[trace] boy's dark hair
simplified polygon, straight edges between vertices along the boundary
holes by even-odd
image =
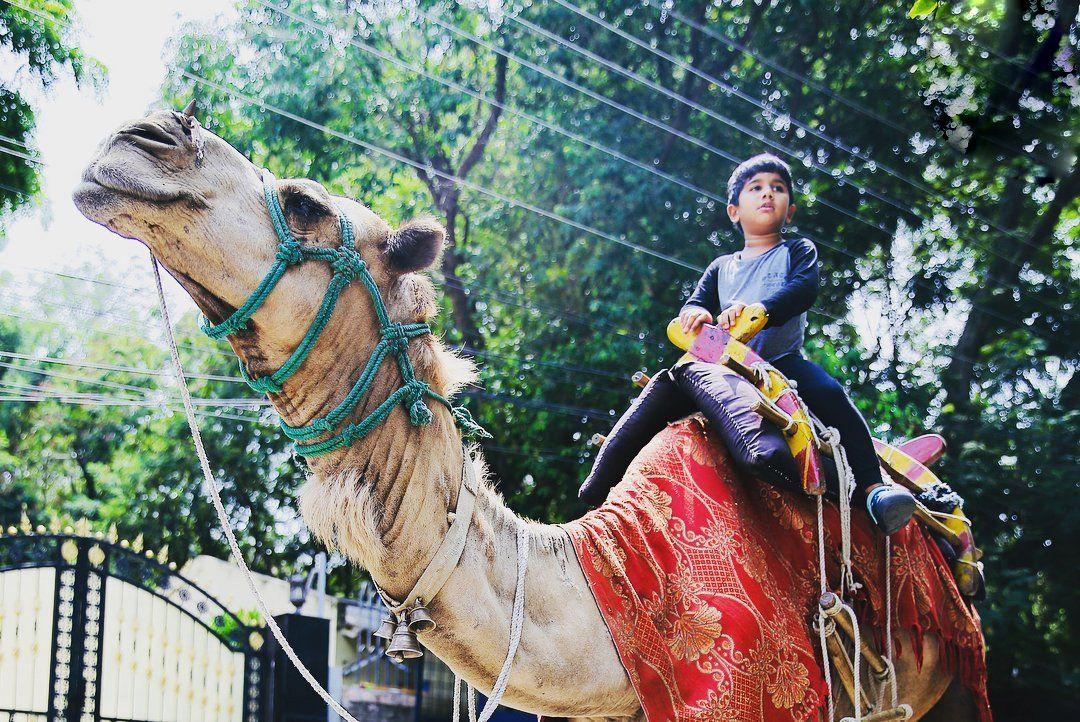
[[[754,156],[744,161],[737,166],[729,178],[727,185],[728,201],[729,205],[737,205],[739,196],[747,181],[755,175],[762,172],[774,172],[781,176],[788,188],[789,195],[793,196],[793,190],[790,166],[780,158],[770,153],[763,153]]]

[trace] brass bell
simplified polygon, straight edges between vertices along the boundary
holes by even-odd
[[[379,627],[374,633],[375,637],[387,640],[391,640],[394,634],[395,626],[393,619],[389,616],[383,616]]]
[[[399,657],[403,659],[415,659],[424,655],[415,634],[410,630],[407,621],[402,620],[397,626],[386,652],[391,658]]]
[[[409,630],[415,633],[420,633],[432,631],[436,628],[436,624],[425,607],[422,602],[418,602],[408,613],[407,618]]]

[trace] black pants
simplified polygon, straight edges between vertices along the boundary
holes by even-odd
[[[840,384],[821,367],[796,352],[776,359],[771,362],[779,371],[797,383],[797,392],[812,412],[826,425],[836,428],[852,469],[857,487],[864,494],[867,487],[882,482],[877,457],[867,424]]]

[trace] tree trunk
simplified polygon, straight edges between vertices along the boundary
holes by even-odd
[[[474,307],[473,300],[463,288],[464,284],[458,273],[458,268],[462,261],[457,243],[457,221],[460,211],[457,192],[453,191],[445,195],[443,200],[438,206],[445,219],[447,235],[447,247],[442,259],[441,270],[446,281],[445,292],[451,302],[454,326],[464,340],[478,348],[483,349],[484,341],[474,320]]]
[[[983,347],[1000,324],[995,312],[1010,319],[1020,317],[1013,309],[1012,293],[1006,293],[1015,288],[1022,270],[1031,257],[1049,241],[1064,209],[1080,194],[1080,165],[1074,165],[1070,173],[1059,185],[1054,199],[1040,217],[1027,240],[1013,238],[1007,233],[1002,233],[996,245],[1008,259],[992,263],[985,283],[981,283],[971,300],[973,305],[960,338],[953,351],[943,381],[947,402],[959,410],[969,406],[971,386],[975,376],[975,366]],[[998,225],[1007,231],[1012,231],[1016,228],[1022,208],[1023,180],[1014,174],[1007,182],[1001,203]]]

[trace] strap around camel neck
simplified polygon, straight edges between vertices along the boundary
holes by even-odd
[[[408,341],[432,332],[426,323],[401,324],[391,321],[375,280],[357,250],[351,221],[342,212],[338,213],[342,242],[338,248],[303,247],[288,228],[271,172],[263,170],[264,199],[279,243],[274,264],[245,302],[229,318],[213,326],[204,317],[199,325],[210,338],[220,339],[244,330],[289,268],[307,261],[322,261],[331,264],[333,275],[317,314],[297,347],[283,365],[271,374],[256,378],[240,363],[241,374],[250,387],[261,393],[281,393],[284,384],[305,361],[328,322],[343,290],[358,279],[369,291],[380,328],[380,339],[356,381],[344,399],[331,411],[303,426],[291,426],[282,420],[280,425],[302,456],[313,457],[345,447],[364,437],[385,420],[397,404],[404,404],[413,426],[429,424],[433,416],[423,400],[430,397],[446,406],[464,433],[485,437],[491,436],[472,419],[467,409],[453,404],[416,377],[408,351]],[[360,421],[341,426],[345,419],[367,395],[383,362],[389,354],[394,354],[402,379],[402,385]]]

